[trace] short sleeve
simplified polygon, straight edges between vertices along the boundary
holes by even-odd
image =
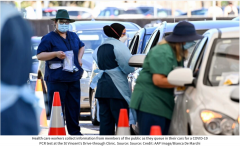
[[[173,67],[173,57],[166,52],[162,51],[163,52],[158,52],[155,50],[154,52],[153,50],[151,54],[149,54],[149,64],[150,72],[153,74],[161,74],[167,76],[171,71]]]
[[[80,48],[79,49],[85,46],[85,45],[79,38],[79,44]]]
[[[37,54],[40,54],[42,52],[51,52],[52,51],[51,48],[51,42],[49,38],[45,36],[42,37],[44,38],[42,38],[37,50]]]

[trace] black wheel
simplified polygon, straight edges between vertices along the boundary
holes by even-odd
[[[93,125],[95,126],[99,126],[100,123],[98,122],[97,117],[97,100],[95,98],[95,90],[91,90],[90,95],[90,101],[91,115],[90,117]]]

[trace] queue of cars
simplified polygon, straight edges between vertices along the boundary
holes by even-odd
[[[230,27],[234,27],[234,24],[228,25],[226,29],[214,28],[208,31],[201,30],[203,35],[205,36],[202,40],[198,41],[194,47],[186,68],[176,70],[169,74],[168,79],[172,85],[186,86],[186,90],[180,92],[176,97],[176,103],[169,133],[175,135],[238,135],[239,131],[239,97],[234,95],[239,88],[238,78],[239,70],[239,30],[238,25],[235,24],[235,28],[228,28]],[[130,59],[129,64],[135,67],[141,67],[145,57],[145,53],[141,55],[135,55]],[[226,78],[234,75],[237,80],[229,85],[225,84]],[[138,127],[134,125],[132,128],[134,133],[138,134]],[[190,22],[195,25],[196,29],[198,28],[194,22]],[[137,74],[131,77],[137,78]],[[192,74],[195,70],[196,74]],[[139,70],[136,71],[139,75]],[[234,69],[232,66],[235,64]]]
[[[239,112],[239,27],[218,28],[211,29],[203,34],[204,38],[197,43],[194,49],[186,68],[179,68],[172,71],[168,76],[168,80],[171,84],[179,86],[185,86],[184,90],[177,92],[175,100],[175,106],[169,132],[172,135],[239,135],[239,125],[240,121]],[[129,65],[136,67],[141,67],[143,63],[145,55],[134,55],[129,61]],[[137,127],[133,127],[134,132],[137,133]]]
[[[198,33],[206,36],[201,40],[196,41],[194,46],[189,49],[189,60],[185,61],[185,67],[189,67],[188,68],[173,72],[169,78],[169,81],[176,85],[182,86],[186,86],[186,89],[176,96],[174,114],[169,133],[179,135],[213,135],[224,134],[228,135],[237,134],[237,130],[239,126],[239,117],[237,105],[239,104],[239,97],[233,92],[234,88],[238,87],[239,83],[233,84],[229,86],[221,85],[226,77],[232,76],[236,79],[239,72],[239,65],[237,55],[239,58],[239,29],[230,27],[239,27],[239,21],[192,21]],[[93,125],[99,125],[97,118],[97,99],[95,99],[95,93],[96,89],[91,89],[90,85],[92,78],[97,74],[92,71],[98,68],[92,57],[93,51],[103,42],[106,37],[102,29],[104,25],[111,25],[114,21],[83,21],[70,24],[70,31],[76,32],[79,37],[85,44],[85,51],[83,57],[83,66],[84,72],[81,81],[81,111],[91,111],[91,120]],[[128,76],[129,86],[134,89],[135,82],[140,72],[146,54],[160,41],[172,32],[177,23],[172,23],[162,22],[158,27],[142,28],[133,23],[127,22],[119,22],[126,27],[128,38],[126,44],[129,48],[133,56],[129,61],[129,65],[134,66],[136,70]],[[45,62],[41,61],[39,63],[33,54],[33,60],[37,63],[32,66],[39,64],[38,69],[34,68],[35,72],[30,79],[42,79],[44,92],[47,93],[47,88],[43,79],[44,76]],[[229,68],[231,64],[224,66],[220,64],[232,61],[237,61],[236,70],[234,71],[223,69]],[[37,46],[41,37],[32,37],[33,47],[33,52],[37,49]],[[138,125],[132,125],[131,130],[132,134],[138,134]],[[185,83],[178,81],[179,74],[186,78]],[[228,48],[235,49],[234,53],[227,53]],[[227,110],[222,110],[221,107],[232,107]],[[186,83],[190,81],[192,83]]]
[[[178,23],[170,23],[162,22],[160,26],[153,28],[143,28],[138,31],[134,36],[129,46],[130,52],[134,55],[135,53],[137,57],[134,64],[133,62],[132,64],[136,69],[133,73],[129,74],[128,78],[129,84],[133,91],[135,83],[135,82],[141,70],[141,62],[143,62],[145,56],[149,51],[152,47],[153,47],[166,36],[170,34],[173,30],[175,26]],[[235,27],[239,26],[239,23],[234,21],[195,21],[191,22],[195,27],[197,31],[197,33],[202,34],[203,34],[210,29],[219,28]],[[89,88],[90,90],[90,94],[89,96],[92,110],[91,111],[92,113],[91,117],[93,125],[98,125],[97,118],[96,119],[97,109],[97,99],[94,98],[96,89],[93,89]],[[200,42],[201,41],[196,41],[195,45],[189,49],[189,56],[191,55]],[[138,126],[133,125],[131,128],[133,133],[138,134]],[[97,65],[93,63],[93,68],[97,70]],[[188,61],[189,60],[185,61],[185,66],[187,66]],[[95,76],[95,73],[93,73],[91,79]]]

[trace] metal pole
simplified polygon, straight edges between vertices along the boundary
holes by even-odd
[[[213,10],[217,9],[216,8],[216,1],[213,1],[212,6],[213,4]],[[216,21],[216,13],[213,12],[213,21]]]
[[[157,7],[157,3],[158,2],[154,1],[154,7],[155,5],[154,10],[154,15],[152,16],[157,17],[157,10],[156,5]]]

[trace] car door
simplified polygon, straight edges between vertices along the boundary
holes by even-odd
[[[196,107],[198,106],[200,102],[196,97],[197,92],[196,91],[196,87],[192,86],[188,86],[190,87],[186,87],[186,89],[184,93],[177,95],[176,96],[175,101],[175,105],[173,113],[172,120],[170,127],[169,134],[184,135],[190,135],[191,133],[190,128],[191,120],[189,116],[189,110],[190,112],[191,108]],[[207,36],[200,41],[198,43],[194,49],[194,50],[190,58],[190,60],[188,64],[188,68],[192,69],[193,72],[198,68],[200,67],[202,59],[204,52],[205,46],[207,42],[208,39]]]
[[[142,48],[140,47],[142,47],[143,39],[144,39],[145,31],[146,31],[145,28],[143,28],[139,30],[135,35],[132,42],[131,43],[129,47],[130,51],[132,55],[136,54],[141,53]]]
[[[143,54],[147,54],[150,50],[152,48],[155,46],[162,40],[165,33],[166,26],[166,22],[164,22],[158,27],[157,28],[152,35],[149,40],[143,52]]]

